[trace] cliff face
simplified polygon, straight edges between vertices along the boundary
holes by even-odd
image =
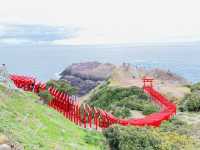
[[[112,72],[115,67],[114,65],[107,63],[103,64],[98,62],[86,62],[84,63],[76,63],[71,65],[64,70],[60,75],[61,75],[61,79],[67,80],[70,84],[78,88],[78,96],[81,96],[86,94],[91,90],[96,87],[99,83],[100,82],[105,80],[110,76]]]

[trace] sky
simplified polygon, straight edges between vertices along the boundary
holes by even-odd
[[[200,5],[200,0],[0,0],[0,44],[48,44],[63,45],[98,44],[121,44],[144,43],[178,42],[187,42],[200,41],[200,21],[199,17],[200,11],[199,7]]]

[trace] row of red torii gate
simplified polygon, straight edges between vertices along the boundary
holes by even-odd
[[[10,75],[10,78],[14,83],[17,88],[20,88],[26,91],[30,91],[36,93],[37,93],[41,90],[48,90],[53,97],[51,101],[49,102],[48,106],[62,113],[65,117],[81,127],[99,129],[106,128],[113,124],[119,124],[125,126],[131,125],[138,126],[150,126],[159,127],[162,122],[171,119],[176,113],[176,105],[171,102],[157,91],[153,87],[153,78],[143,78],[144,86],[143,85],[144,92],[148,94],[152,98],[150,99],[161,107],[160,112],[155,113],[148,115],[143,118],[136,119],[134,118],[128,119],[124,119],[118,118],[107,112],[99,108],[91,107],[87,104],[81,104],[76,100],[75,96],[69,95],[69,94],[58,91],[56,88],[52,87],[47,88],[45,83],[42,83],[36,80],[36,78],[26,76],[18,75]]]

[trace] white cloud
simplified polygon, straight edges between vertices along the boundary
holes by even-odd
[[[199,7],[200,5],[200,1],[196,0],[121,0],[19,0],[15,1],[11,0],[0,0],[1,3],[0,8],[0,22],[4,23],[37,24],[42,24],[54,26],[73,26],[82,28],[78,36],[72,39],[60,40],[54,41],[54,43],[61,44],[77,44],[122,43],[149,42],[177,41],[200,40],[200,21],[199,17],[200,11]]]
[[[0,42],[4,44],[45,44],[50,44],[53,42],[58,40],[69,39],[77,36],[77,34],[78,28],[68,28],[60,26],[54,26],[40,25],[36,25],[12,24],[3,24],[5,25],[1,25],[0,32]]]

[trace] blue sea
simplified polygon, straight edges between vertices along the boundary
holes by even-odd
[[[5,45],[0,46],[0,63],[6,63],[9,71],[13,73],[36,76],[39,80],[45,81],[51,78],[56,78],[56,72],[57,74],[63,70],[69,65],[73,63],[83,62],[88,61],[92,61],[107,62],[115,64],[122,64],[123,62],[132,63],[130,64],[150,68],[154,68],[152,67],[162,68],[173,72],[184,77],[190,81],[195,82],[200,81],[200,43],[194,43],[190,44],[153,45],[140,46],[124,45],[103,45],[81,46],[56,46],[34,45],[7,46]]]

